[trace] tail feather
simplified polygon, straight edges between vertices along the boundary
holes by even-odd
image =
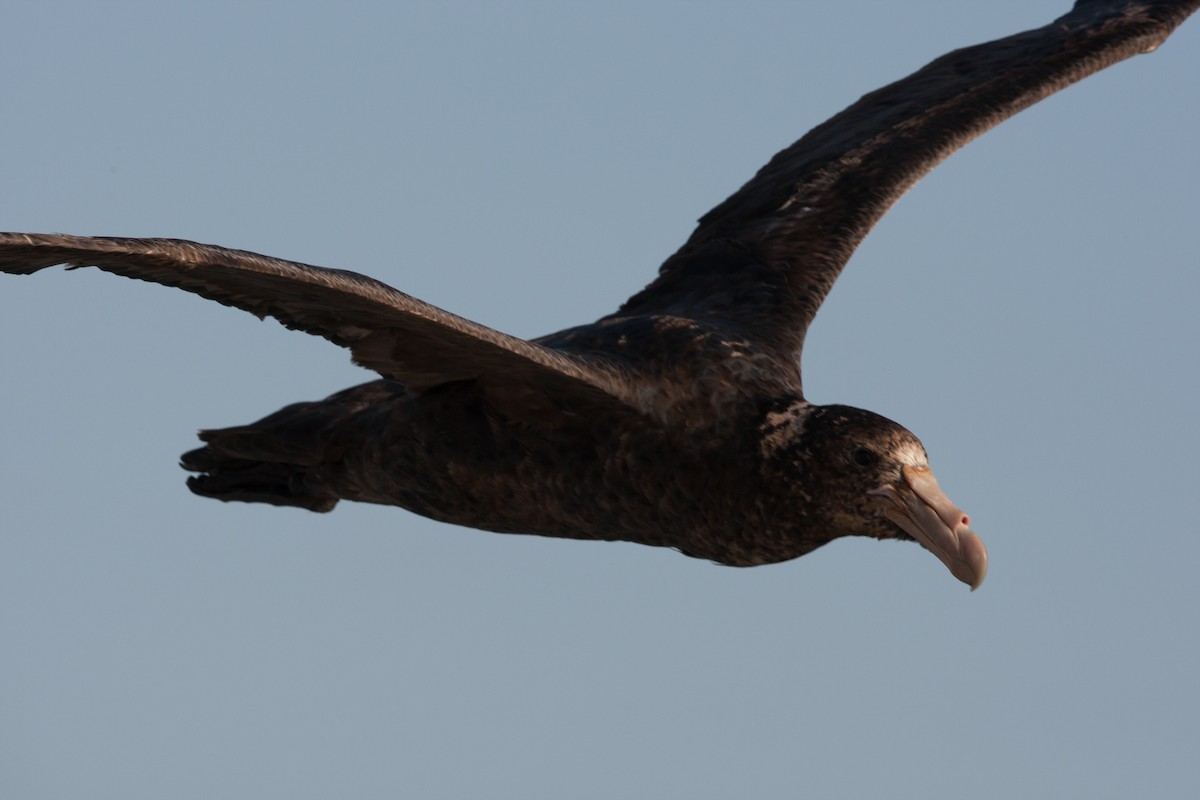
[[[212,466],[203,467],[204,473],[187,478],[187,487],[197,495],[227,501],[257,502],[280,506],[294,506],[317,512],[328,512],[336,506],[338,498],[313,492],[309,486],[304,469],[288,465],[229,459],[217,465],[210,460],[204,461]],[[205,453],[205,448],[184,454],[182,464],[187,469],[199,469],[198,460],[190,460],[189,456]]]
[[[294,506],[320,512],[332,511],[339,499],[339,494],[329,481],[344,453],[346,445],[337,434],[358,412],[397,390],[380,381],[346,390],[322,401],[290,405],[250,425],[201,431],[198,436],[206,445],[181,455],[181,467],[200,474],[188,477],[187,486],[196,494],[225,501],[257,502],[280,506]]]

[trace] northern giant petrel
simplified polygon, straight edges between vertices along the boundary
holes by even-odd
[[[945,55],[912,75],[864,97],[775,156],[753,179],[702,218],[689,240],[663,264],[656,279],[607,318],[526,342],[440,310],[365,276],[180,240],[0,233],[0,270],[23,275],[57,264],[85,266],[180,288],[349,347],[354,361],[383,377],[316,402],[293,404],[251,425],[200,433],[204,446],[182,456],[192,491],[203,496],[329,511],[342,499],[398,505],[434,519],[490,530],[582,539],[623,540],[667,547],[725,564],[747,566],[793,559],[843,535],[916,540],[973,589],[985,578],[988,554],[963,513],[938,488],[920,441],[906,429],[873,413],[839,405],[815,406],[803,398],[799,362],[806,329],[851,254],[872,226],[907,189],[953,151],[1019,110],[1121,59],[1154,49],[1200,5],[1200,0],[1079,0],[1068,14],[1044,27]]]

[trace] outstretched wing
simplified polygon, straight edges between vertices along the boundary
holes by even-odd
[[[520,386],[539,389],[548,394],[615,407],[622,405],[614,367],[571,356],[497,331],[445,311],[355,272],[310,266],[242,251],[172,239],[145,239],[14,233],[0,233],[0,272],[26,275],[53,265],[92,266],[120,275],[175,287],[263,317],[272,316],[290,328],[321,336],[351,350],[355,362],[417,390],[456,380],[483,378],[509,389]]]
[[[946,54],[911,75],[867,95],[778,154],[736,193],[705,215],[686,244],[664,263],[656,280],[630,300],[614,316],[662,313],[735,324],[760,345],[790,360],[798,359],[807,327],[857,245],[893,203],[943,159],[1000,122],[1061,89],[1120,60],[1154,49],[1200,5],[1200,0],[1078,0],[1071,12],[1044,27]]]

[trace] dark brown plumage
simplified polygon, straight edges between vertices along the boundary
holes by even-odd
[[[774,157],[751,181],[705,216],[687,243],[664,263],[656,279],[608,318],[527,342],[447,313],[364,276],[179,240],[0,233],[0,270],[25,275],[62,262],[174,286],[349,347],[354,360],[383,377],[317,402],[292,405],[250,426],[202,432],[203,447],[182,456],[192,490],[206,496],[329,511],[341,498],[398,505],[439,520],[496,531],[646,543],[737,566],[792,559],[842,535],[916,539],[942,559],[957,578],[976,588],[986,574],[987,554],[964,514],[937,489],[920,442],[904,428],[869,412],[841,406],[815,406],[804,401],[799,364],[806,329],[852,252],[877,220],[908,188],[954,150],[1019,110],[1117,61],[1154,48],[1200,4],[1200,0],[1079,0],[1071,12],[1045,27],[945,55],[909,77],[869,94]]]

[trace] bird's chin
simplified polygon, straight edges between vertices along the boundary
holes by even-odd
[[[884,502],[883,512],[888,519],[938,557],[956,578],[970,586],[972,590],[978,588],[986,576],[988,565],[987,551],[980,537],[969,528],[969,517],[942,493],[931,471],[925,467],[905,466],[900,481],[882,486],[869,492]]]

